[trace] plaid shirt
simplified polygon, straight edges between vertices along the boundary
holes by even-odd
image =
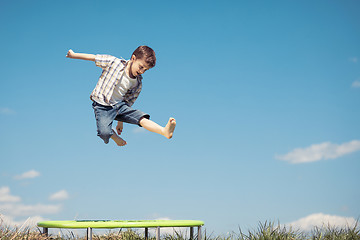
[[[96,55],[95,64],[103,69],[102,73],[97,84],[95,88],[92,92],[90,96],[91,100],[95,101],[103,105],[107,106],[111,105],[110,100],[113,94],[116,85],[118,84],[124,73],[125,68],[128,62],[122,59],[117,58],[113,56],[107,55]],[[140,75],[136,77],[137,81],[137,86],[133,88],[128,90],[123,99],[123,100],[128,106],[132,106],[139,95],[141,91],[142,87],[142,76]]]

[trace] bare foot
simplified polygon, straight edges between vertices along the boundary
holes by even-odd
[[[176,124],[176,120],[174,118],[170,118],[168,122],[164,128],[163,130],[163,134],[166,138],[171,139],[173,135],[173,133],[175,129]]]
[[[115,133],[111,136],[112,141],[113,139],[115,143],[119,146],[124,146],[128,143],[120,137]]]

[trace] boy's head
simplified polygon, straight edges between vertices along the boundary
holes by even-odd
[[[129,70],[130,77],[135,77],[142,74],[147,70],[155,66],[156,62],[156,59],[154,50],[147,46],[139,46],[133,53],[130,61]]]

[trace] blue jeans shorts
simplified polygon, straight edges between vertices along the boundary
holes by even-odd
[[[97,127],[97,135],[104,140],[106,144],[108,143],[110,138],[114,132],[112,128],[112,124],[114,120],[132,124],[136,124],[141,127],[139,123],[141,119],[145,117],[145,118],[150,119],[150,115],[138,110],[133,109],[124,102],[120,102],[113,106],[105,106],[98,103],[94,101],[92,105],[95,115]]]

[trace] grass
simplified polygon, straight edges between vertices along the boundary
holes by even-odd
[[[360,230],[357,224],[354,227],[338,228],[327,226],[320,228],[315,228],[309,232],[303,232],[282,226],[279,224],[276,225],[271,222],[266,222],[264,223],[260,223],[257,229],[249,231],[245,233],[239,228],[238,232],[233,232],[225,236],[214,236],[211,234],[203,233],[203,240],[360,240]],[[2,221],[0,224],[0,240],[51,240],[82,240],[87,238],[83,237],[75,236],[73,232],[65,230],[67,234],[60,232],[58,236],[51,235],[47,236],[42,235],[39,228],[31,228],[27,227],[13,228],[5,226]],[[122,231],[122,229],[116,232],[110,231],[106,234],[100,235],[93,234],[93,240],[145,240],[144,234],[131,230]],[[187,233],[175,232],[173,235],[165,234],[161,236],[161,240],[183,240],[187,239]],[[156,240],[155,236],[150,236],[148,240]]]

